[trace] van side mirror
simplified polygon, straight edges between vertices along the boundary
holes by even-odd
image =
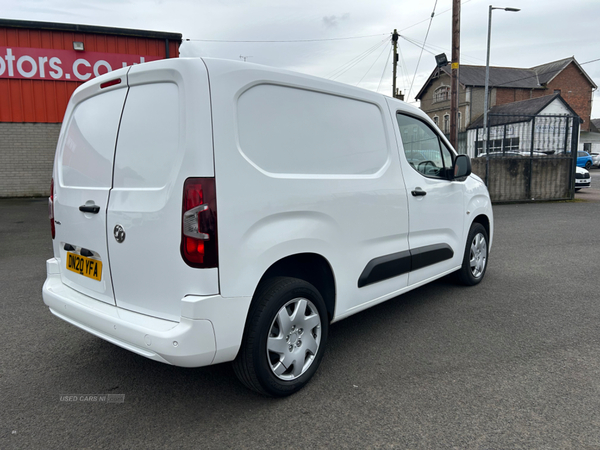
[[[468,155],[461,154],[456,157],[454,164],[453,171],[453,179],[457,179],[466,177],[471,174],[471,163],[470,159]]]

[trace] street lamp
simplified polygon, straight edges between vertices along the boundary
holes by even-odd
[[[490,54],[491,29],[492,13],[493,10],[498,9],[510,12],[517,12],[521,10],[517,8],[505,7],[494,7],[490,4],[489,6],[488,34],[487,41],[487,49],[486,70],[485,77],[484,100],[484,109],[483,140],[483,150],[486,156],[488,152],[487,133],[487,126],[488,104],[489,78]]]

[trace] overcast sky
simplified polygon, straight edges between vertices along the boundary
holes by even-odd
[[[368,1],[324,0],[96,0],[0,0],[2,18],[85,24],[183,33],[182,56],[206,56],[238,60],[243,57],[249,62],[284,68],[335,80],[391,95],[391,78],[390,35],[395,27],[402,37],[399,41],[400,63],[398,85],[404,93],[410,92],[406,99],[411,102],[435,66],[434,55],[444,52],[451,56],[451,0],[374,0]],[[491,65],[514,67],[529,67],[574,56],[594,81],[600,86],[600,0],[507,0],[493,6],[521,8],[520,12],[493,11]],[[461,19],[461,64],[485,65],[489,0],[463,0]],[[594,95],[592,118],[600,118],[600,94]],[[430,26],[424,51],[415,44],[424,42]]]

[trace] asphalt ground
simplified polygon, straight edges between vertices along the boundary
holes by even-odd
[[[147,360],[86,333],[54,317],[41,300],[41,287],[45,277],[45,260],[52,256],[46,199],[0,200],[0,449],[107,448],[113,449],[150,448],[269,448],[536,449],[600,449],[600,281],[600,201],[594,200],[600,180],[595,174],[592,189],[582,190],[574,202],[502,205],[494,207],[496,232],[486,277],[480,285],[466,289],[445,278],[332,325],[324,361],[312,382],[299,393],[284,399],[265,398],[248,391],[237,380],[229,364],[197,369],[178,368]],[[94,395],[120,395],[120,403],[94,400]]]

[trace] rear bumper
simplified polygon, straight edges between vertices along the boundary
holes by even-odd
[[[233,360],[239,350],[250,299],[246,298],[227,299],[218,295],[208,296],[188,296],[182,299],[182,316],[179,322],[165,320],[126,310],[91,298],[72,289],[61,282],[57,260],[51,258],[47,263],[47,278],[42,289],[43,300],[53,314],[63,320],[105,340],[152,360],[183,367],[198,367]]]

